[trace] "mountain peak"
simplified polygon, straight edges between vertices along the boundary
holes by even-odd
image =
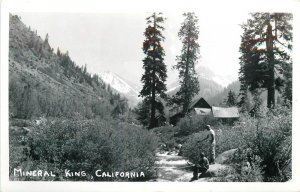
[[[113,72],[109,71],[104,71],[106,72],[101,72],[99,75],[104,82],[109,85],[116,91],[120,93],[120,94],[124,96],[129,100],[129,104],[132,106],[135,106],[138,102],[141,99],[138,97],[141,87],[123,78],[117,74]]]
[[[201,65],[196,68],[196,72],[198,73],[198,76],[204,78],[208,80],[211,80],[225,88],[226,87],[231,83],[235,81],[236,81],[236,79],[230,76],[225,76],[217,74],[210,69],[202,65]]]

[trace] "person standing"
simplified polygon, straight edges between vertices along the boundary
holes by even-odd
[[[215,138],[215,132],[212,130],[210,125],[207,125],[205,126],[207,131],[207,136],[203,141],[208,139],[210,146],[210,150],[209,148],[210,154],[210,163],[213,164],[215,163],[215,147],[216,143]]]

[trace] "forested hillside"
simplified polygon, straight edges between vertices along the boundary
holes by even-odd
[[[218,84],[212,80],[205,78],[199,75],[198,74],[199,84],[200,90],[197,96],[195,97],[202,97],[206,99],[214,97],[214,96],[222,91],[222,87]],[[178,80],[170,85],[170,87],[176,87],[169,91],[168,90],[168,95],[172,96],[173,95],[177,92],[179,88],[178,83],[179,85]]]
[[[98,116],[103,117],[107,117],[114,113],[124,113],[127,107],[127,101],[111,91],[96,74],[89,74],[85,67],[80,67],[69,57],[68,52],[62,53],[58,48],[56,52],[48,43],[49,36],[48,35],[43,39],[33,30],[23,24],[18,16],[11,16],[10,21],[9,46],[9,91],[10,101],[9,105],[11,117],[20,118],[30,118],[43,116],[58,117],[68,117],[73,116],[77,113],[86,118],[92,118]]]
[[[208,97],[206,100],[212,105],[218,106],[223,103],[223,101],[227,99],[228,94],[230,90],[234,92],[237,97],[235,98],[238,99],[238,95],[240,90],[240,82],[238,81],[236,81],[231,83],[221,91],[213,96],[212,97]]]

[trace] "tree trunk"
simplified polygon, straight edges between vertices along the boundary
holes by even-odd
[[[156,125],[155,120],[156,120],[155,117],[156,108],[155,93],[155,82],[153,82],[152,85],[151,101],[151,113],[150,120],[149,129],[153,128],[156,126],[155,123]],[[155,73],[154,74],[155,76]]]
[[[185,78],[184,82],[185,90],[183,104],[183,113],[184,115],[188,112],[188,108],[190,103],[189,93],[190,94],[187,90],[188,83],[187,81],[189,78],[189,60],[190,44],[190,37],[188,37],[188,45],[187,50],[186,67],[185,73],[184,80]]]
[[[267,36],[266,41],[267,53],[268,65],[269,69],[268,80],[268,85],[267,89],[268,93],[267,100],[267,107],[270,108],[274,107],[275,105],[275,83],[274,64],[274,57],[273,42],[274,38],[272,34],[272,27],[270,23],[269,22],[267,29]]]
[[[273,108],[275,105],[275,85],[274,80],[275,82],[274,74],[274,70],[270,70],[270,80],[267,90],[268,90],[267,103],[267,107],[269,108]]]
[[[156,123],[155,124],[156,119],[155,118],[156,110],[155,93],[155,71],[156,73],[155,66],[155,58],[153,58],[152,65],[153,65],[152,68],[152,76],[151,93],[151,102],[150,100],[151,106],[151,113],[149,125],[149,129],[154,128]],[[156,29],[156,16],[154,13],[154,29]],[[153,51],[155,52],[156,47],[154,44]]]

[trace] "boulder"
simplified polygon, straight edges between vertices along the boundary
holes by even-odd
[[[223,164],[232,157],[233,157],[234,153],[238,150],[236,149],[232,149],[227,151],[226,151],[219,155],[217,157],[215,160],[215,162],[219,164]]]
[[[199,174],[199,179],[203,178],[207,178],[218,177],[218,173],[219,171],[229,167],[230,166],[219,164],[214,164],[210,165],[208,170],[206,170],[208,171],[202,174]],[[204,180],[199,180],[202,181]]]
[[[203,178],[214,177],[216,176],[216,172],[209,170],[208,171],[204,173],[199,175],[199,178]]]

